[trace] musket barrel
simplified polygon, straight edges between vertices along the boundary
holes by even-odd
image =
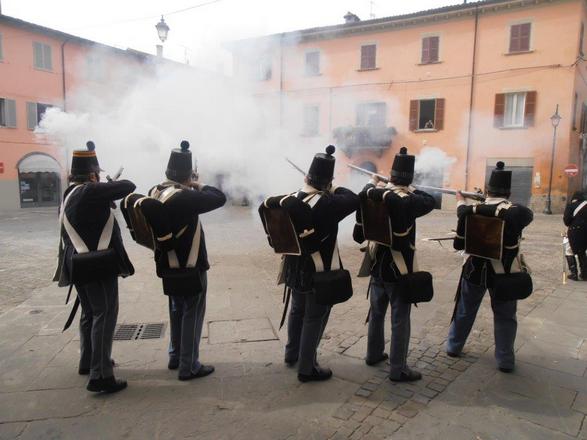
[[[426,191],[431,191],[455,195],[458,191],[454,189],[447,188],[443,188],[421,185],[414,185],[415,188]],[[372,172],[352,164],[347,164],[347,166],[351,168],[364,174],[377,177],[381,180],[387,183],[389,182],[389,178],[380,174]],[[482,201],[485,199],[484,195],[476,192],[472,192],[460,191],[463,197]]]

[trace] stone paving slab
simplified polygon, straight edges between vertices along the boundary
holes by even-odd
[[[118,364],[116,373],[129,379],[129,389],[114,396],[94,396],[84,390],[86,378],[77,375],[79,340],[75,327],[64,333],[59,330],[70,306],[64,306],[65,290],[42,284],[27,300],[16,307],[4,309],[0,321],[0,438],[39,439],[121,438],[276,439],[502,439],[587,439],[586,315],[587,288],[579,283],[560,284],[560,242],[550,234],[561,218],[538,216],[527,235],[528,255],[535,271],[535,293],[518,307],[517,372],[506,376],[496,370],[493,358],[492,312],[485,298],[462,358],[455,359],[445,356],[444,347],[462,257],[430,242],[419,242],[421,267],[431,269],[435,277],[435,301],[413,309],[409,363],[424,373],[424,380],[411,384],[393,384],[387,378],[387,365],[365,366],[363,359],[366,348],[367,279],[353,279],[355,294],[349,302],[334,307],[320,348],[319,361],[333,369],[335,378],[324,383],[300,384],[294,370],[282,364],[286,329],[277,330],[281,313],[281,289],[275,285],[278,258],[266,248],[264,235],[252,210],[229,210],[231,217],[212,214],[205,224],[211,259],[206,332],[201,348],[202,361],[216,365],[216,372],[207,378],[187,383],[177,381],[176,372],[167,370],[167,331],[162,339],[114,342],[113,356]],[[120,282],[120,323],[167,322],[167,298],[161,294],[161,283],[154,275],[151,253],[125,238],[138,274]],[[431,236],[454,227],[454,215],[435,213],[418,224],[420,236]],[[350,227],[341,227],[341,252],[347,268],[356,273],[362,256],[348,238]],[[229,229],[239,242],[222,240]],[[0,244],[10,241],[0,232]],[[43,245],[42,237],[34,237],[37,244]],[[532,242],[535,235],[544,241]]]

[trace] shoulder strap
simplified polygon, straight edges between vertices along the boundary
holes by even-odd
[[[587,201],[583,201],[582,203],[578,205],[578,207],[574,210],[573,214],[573,218],[577,216],[581,210],[587,206]]]
[[[340,257],[337,240],[334,247],[330,270],[336,270],[341,269],[340,261]],[[324,263],[319,250],[311,255],[315,265],[316,272],[325,272]]]
[[[90,252],[89,248],[81,237],[73,227],[69,221],[65,212],[65,209],[71,195],[82,185],[78,185],[71,191],[65,199],[62,206],[62,211],[60,217],[62,223],[77,253],[86,253]],[[111,209],[110,214],[102,231],[99,240],[98,245],[96,250],[104,250],[108,248],[112,236],[114,223],[115,220]]]
[[[201,239],[201,223],[199,218],[194,235],[192,241],[192,243],[188,257],[185,267],[188,268],[195,268],[198,258]],[[177,255],[175,250],[169,250],[168,255],[169,267],[173,269],[177,269],[181,268]],[[181,231],[185,231],[185,228]]]

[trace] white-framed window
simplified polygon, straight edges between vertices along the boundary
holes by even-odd
[[[421,60],[421,64],[428,64],[435,63],[439,62],[439,51],[440,37],[437,35],[429,35],[422,38]]]
[[[372,103],[362,103],[357,105],[356,110],[356,125],[360,127],[384,127],[386,124],[386,102],[374,102]]]
[[[319,134],[320,122],[320,109],[319,105],[313,104],[303,106],[303,121],[302,134],[305,136],[316,136]]]
[[[50,45],[44,43],[38,42],[33,42],[33,64],[35,68],[43,70],[52,70],[52,49]]]
[[[320,51],[316,50],[312,50],[305,53],[305,74],[308,76],[315,76],[320,75]]]
[[[524,120],[526,97],[526,92],[518,92],[516,93],[507,93],[505,96],[505,102],[504,123],[503,127],[524,127]]]
[[[8,99],[4,98],[0,98],[0,127],[16,128],[16,104],[15,100]]]
[[[376,58],[377,44],[365,44],[361,46],[361,53],[360,70],[367,70],[376,69]]]
[[[3,36],[1,32],[0,35],[0,62],[3,61],[4,57],[3,46]]]
[[[44,115],[46,111],[50,108],[54,107],[53,105],[40,103],[27,102],[27,128],[30,130],[34,130],[38,126]]]
[[[104,60],[102,56],[95,54],[89,54],[86,59],[86,75],[87,79],[94,81],[104,81],[106,78],[106,70]]]
[[[263,81],[270,80],[272,77],[272,59],[268,56],[262,56],[259,60],[258,64],[257,79]]]
[[[522,23],[515,23],[510,26],[509,53],[527,52],[531,50],[531,40],[532,22],[524,22]]]

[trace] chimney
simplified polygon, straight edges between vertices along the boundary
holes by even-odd
[[[359,22],[360,20],[360,18],[356,15],[349,11],[344,17],[345,23],[346,24]]]
[[[156,45],[156,55],[158,58],[162,58],[163,56],[163,46],[161,45]]]

